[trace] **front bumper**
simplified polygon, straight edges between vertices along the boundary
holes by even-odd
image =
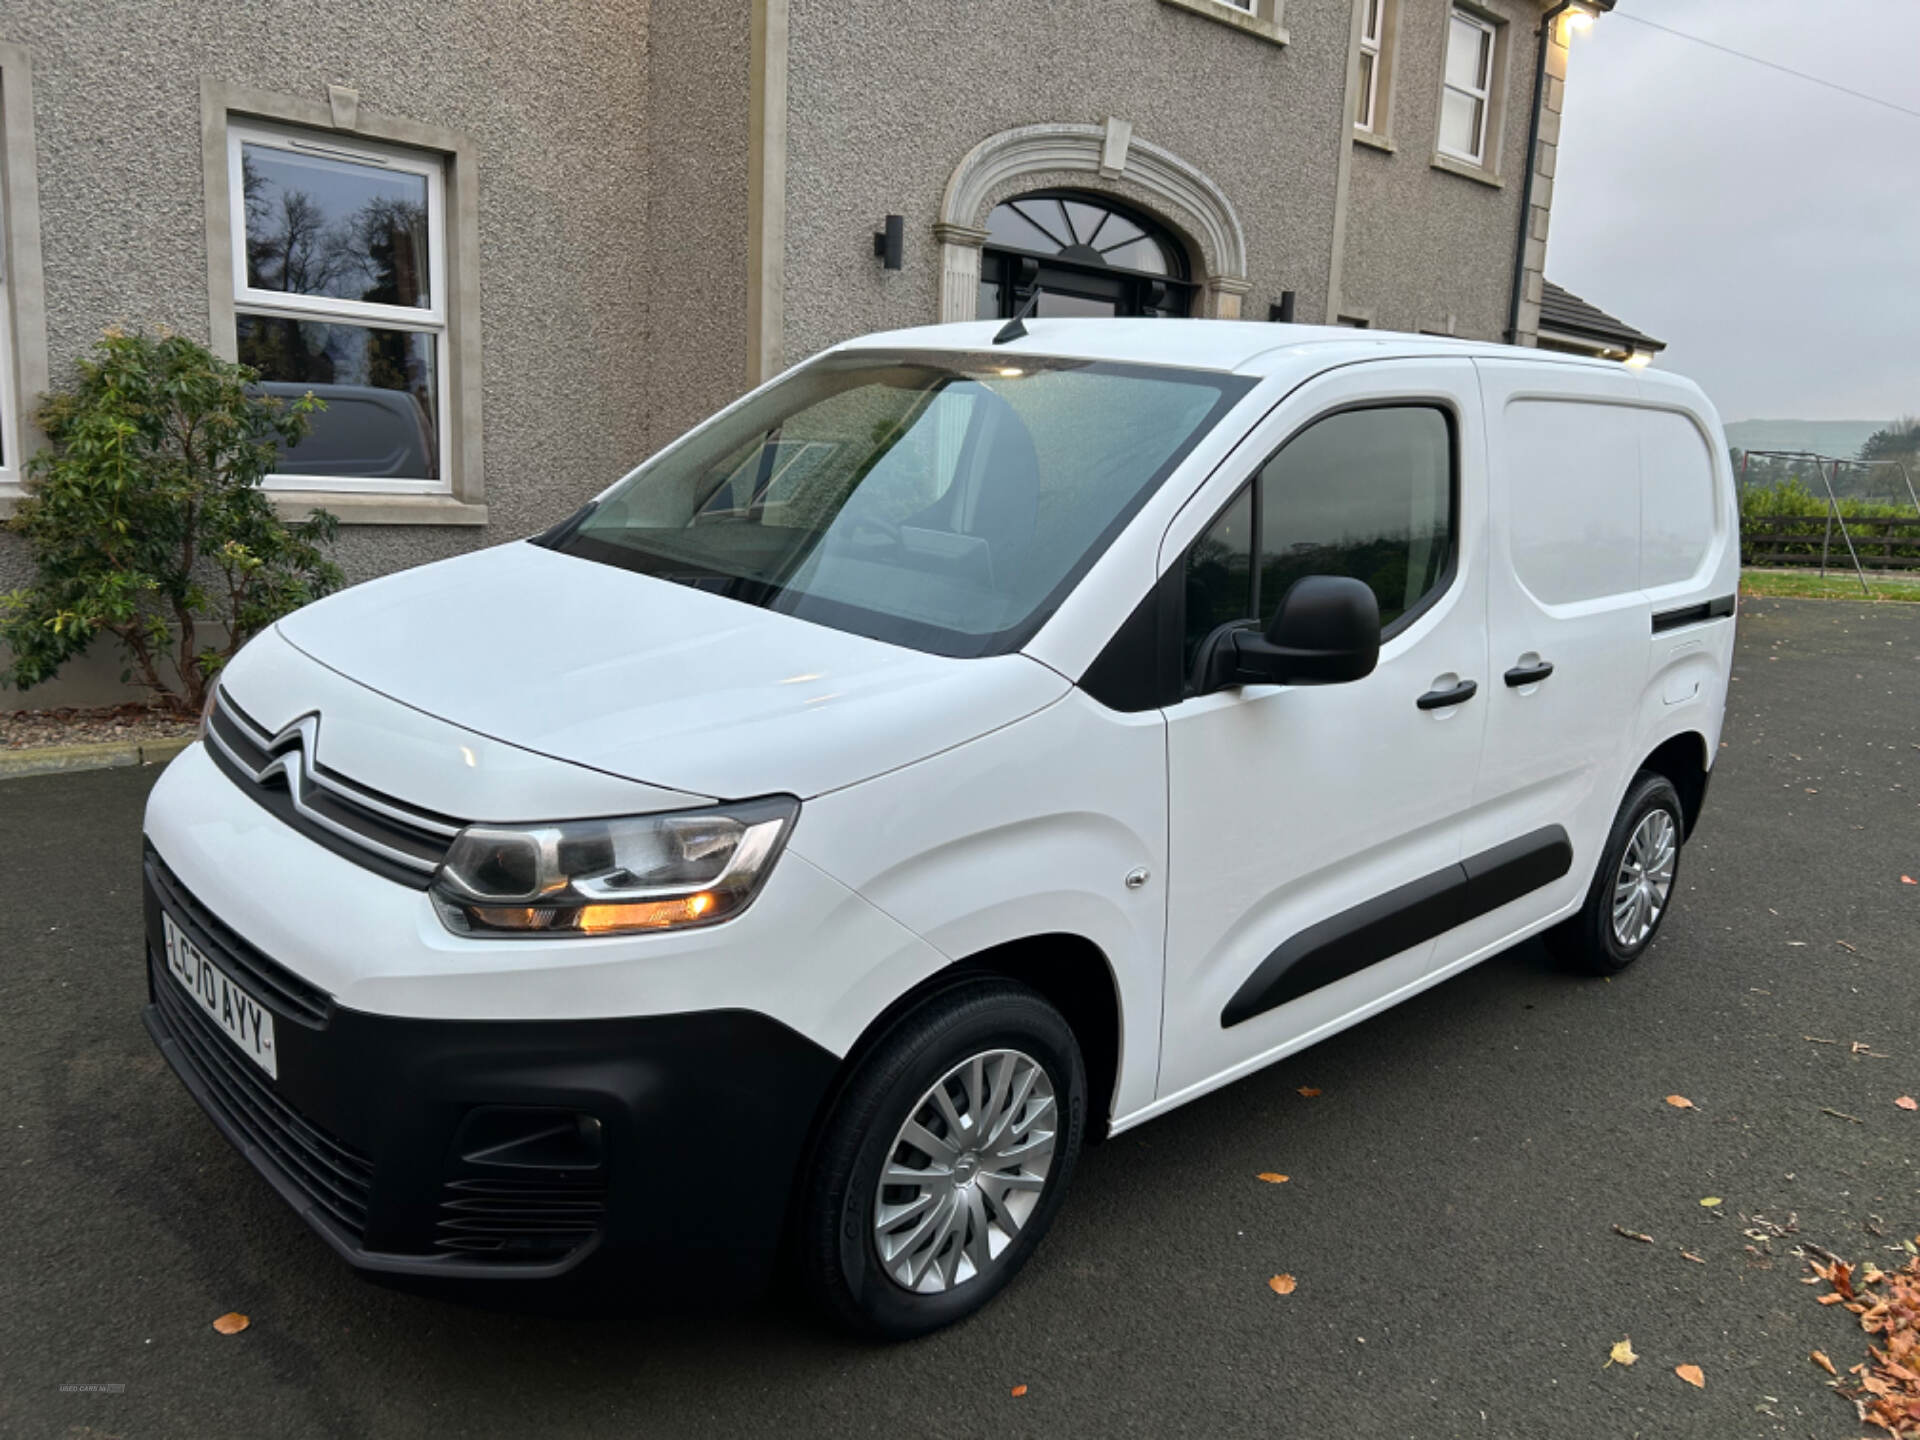
[[[637,1258],[663,1278],[677,1273],[753,1285],[765,1276],[778,1249],[793,1177],[838,1063],[830,1052],[768,1016],[740,1010],[581,1020],[425,1020],[376,1015],[340,1006],[244,941],[195,899],[151,849],[144,870],[150,1000],[144,1022],[170,1064],[225,1136],[346,1260],[369,1271],[470,1278],[543,1278],[573,1270],[596,1253]],[[277,1079],[257,1067],[192,1003],[164,965],[162,905],[178,929],[273,1013]]]

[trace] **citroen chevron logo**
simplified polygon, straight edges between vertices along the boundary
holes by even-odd
[[[320,716],[316,711],[299,717],[271,735],[224,703],[216,711],[253,749],[269,758],[256,767],[240,754],[218,724],[209,727],[208,735],[232,767],[258,785],[283,776],[293,809],[303,821],[359,848],[416,871],[432,873],[439,860],[389,842],[393,824],[451,839],[455,829],[411,812],[399,802],[383,801],[347,782],[322,772],[317,757]]]
[[[284,775],[296,806],[305,811],[305,801],[311,781],[308,769],[310,758],[317,753],[319,716],[317,712],[299,717],[273,736],[264,748],[272,752],[272,758],[256,774],[256,779],[262,783],[275,774]],[[282,749],[290,740],[299,742],[288,749]]]

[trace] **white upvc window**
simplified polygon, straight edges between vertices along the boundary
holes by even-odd
[[[1441,153],[1477,166],[1486,165],[1489,117],[1497,26],[1469,12],[1456,8],[1450,14],[1437,148]]]
[[[306,439],[283,452],[268,487],[309,491],[448,492],[449,363],[444,161],[434,154],[291,127],[235,123],[228,128],[236,357],[259,372],[262,389],[291,401],[310,391],[324,403]]]
[[[1229,8],[1249,14],[1255,13],[1255,0],[1217,0],[1217,3],[1223,4]]]
[[[1360,81],[1356,106],[1355,124],[1358,129],[1370,132],[1377,130],[1383,40],[1387,0],[1363,0],[1364,6],[1360,44]]]

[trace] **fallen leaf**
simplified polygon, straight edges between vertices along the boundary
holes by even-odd
[[[1614,1344],[1611,1348],[1608,1365],[1617,1364],[1624,1366],[1632,1366],[1639,1358],[1632,1348],[1629,1337]]]
[[[1323,1093],[1320,1088],[1309,1086],[1303,1086],[1298,1088],[1297,1093],[1303,1097],[1310,1098],[1319,1097]]]
[[[1621,1236],[1641,1243],[1652,1244],[1652,1237],[1644,1233],[1630,1230],[1616,1224],[1611,1225],[1613,1232]]]
[[[1255,1178],[1270,1184],[1283,1184],[1289,1180],[1289,1176],[1275,1172],[1262,1172]]]
[[[1010,1393],[1013,1398],[1019,1398],[1025,1396],[1028,1390],[1028,1386],[1023,1383],[1012,1387]]]
[[[1673,1094],[1666,1097],[1666,1102],[1669,1106],[1679,1109],[1690,1109],[1695,1108],[1694,1103],[1682,1095]]]
[[[1838,1375],[1836,1368],[1828,1356],[1819,1350],[1812,1350],[1809,1358],[1817,1365],[1831,1375]]]
[[[1706,1264],[1707,1262],[1701,1257],[1689,1251],[1682,1250],[1680,1253],[1683,1259],[1698,1264]]]
[[[1704,1208],[1713,1208],[1721,1206],[1724,1202],[1721,1197],[1705,1197],[1700,1200],[1699,1204]]]
[[[1909,1111],[1920,1110],[1920,1102],[1909,1096],[1903,1096],[1896,1099],[1894,1103],[1898,1107]]]
[[[1700,1367],[1690,1364],[1684,1364],[1675,1367],[1675,1374],[1684,1381],[1697,1388],[1704,1389],[1705,1385],[1704,1375]]]
[[[1818,1303],[1824,1306],[1842,1303],[1845,1297],[1837,1293],[1828,1293],[1818,1297]]]
[[[247,1315],[237,1312],[230,1312],[217,1318],[212,1324],[213,1328],[222,1335],[236,1334],[248,1328],[251,1320]]]
[[[1275,1293],[1283,1296],[1293,1294],[1297,1286],[1297,1280],[1291,1273],[1274,1275],[1268,1282],[1269,1286]]]

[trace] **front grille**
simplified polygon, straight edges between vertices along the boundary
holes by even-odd
[[[598,1181],[529,1176],[510,1179],[472,1178],[449,1181],[444,1187],[436,1245],[440,1248],[510,1260],[543,1259],[566,1253],[593,1238],[600,1228],[605,1210],[605,1187]]]
[[[157,956],[152,958],[152,981],[158,1009],[184,1063],[201,1083],[208,1106],[356,1241],[364,1234],[372,1167],[366,1157],[302,1116],[276,1094],[262,1073],[236,1051],[230,1041],[165,970]]]
[[[238,983],[275,1012],[311,1028],[322,1028],[332,1016],[332,999],[326,993],[267,957],[228,927],[185,888],[150,844],[145,851],[145,877],[165,911],[185,930],[195,946],[215,960]]]
[[[376,872],[419,889],[426,888],[462,825],[459,820],[423,809],[364,787],[319,763],[316,753],[321,716],[309,713],[271,735],[219,689],[207,726],[208,752],[223,771],[266,809],[328,848]]]

